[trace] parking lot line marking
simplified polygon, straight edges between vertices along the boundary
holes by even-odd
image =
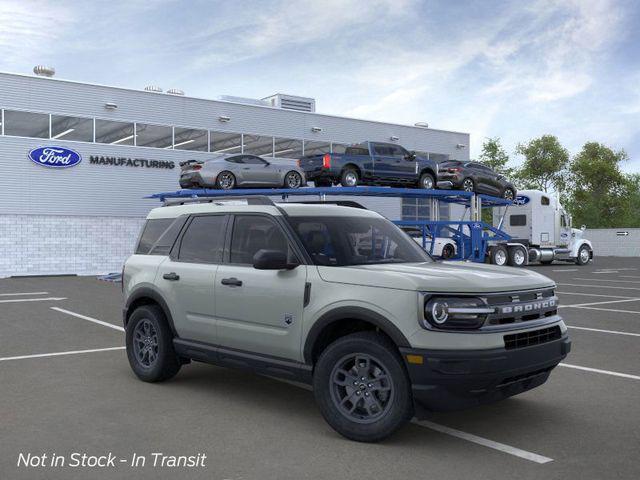
[[[640,278],[640,276],[634,275],[621,275],[618,277],[623,278]]]
[[[576,292],[564,292],[556,291],[557,294],[582,296],[597,297],[613,298],[628,299],[635,298],[637,297],[633,297],[614,295],[596,294],[592,293]]]
[[[595,332],[613,334],[629,336],[636,336],[640,337],[640,333],[623,332],[619,331],[608,330],[591,328],[584,327],[572,326],[567,325],[568,328]]]
[[[581,269],[554,269],[553,272],[569,272],[578,271]]]
[[[25,292],[21,293],[1,293],[0,296],[13,296],[32,295],[46,295],[50,293],[48,292]]]
[[[608,375],[637,380],[640,380],[640,376],[623,373],[617,372],[586,367],[571,364],[561,363],[560,362],[559,366],[596,373],[606,374]]]
[[[618,303],[631,302],[640,301],[640,298],[631,298],[627,299],[611,300],[597,302],[585,303],[581,304],[565,305],[559,305],[558,308],[576,308],[589,306],[607,304],[614,303]],[[54,306],[50,308],[55,308]]]
[[[636,314],[640,314],[640,311],[630,310],[623,310],[617,309],[603,308],[587,306],[574,306],[573,308],[581,309],[585,309],[601,311],[610,312],[621,313]]]
[[[449,427],[424,420],[418,420],[414,418],[410,422],[421,427],[427,428],[462,439],[494,449],[541,464],[553,461],[553,459],[497,442],[465,432],[458,430]],[[309,391],[313,391],[312,386],[303,383],[265,375],[265,377],[297,387]]]
[[[46,297],[44,298],[38,298],[22,299],[24,298],[18,299],[4,299],[0,300],[0,303],[13,303],[26,302],[49,301],[59,301],[68,299],[65,297]]]
[[[553,461],[553,459],[501,443],[497,442],[462,431],[428,421],[422,420],[414,420],[412,423],[440,432],[484,446],[537,463],[542,464],[548,463]]]
[[[96,349],[57,352],[41,354],[24,355],[20,356],[6,357],[0,358],[0,362],[3,361],[7,361],[27,359],[49,357],[81,354],[99,352],[111,351],[118,350],[122,350],[127,347],[122,346],[120,347],[112,347]]]
[[[584,278],[575,278],[572,280],[578,280],[585,281],[583,280],[592,281],[600,281],[616,283],[625,283],[636,284],[640,283],[640,281],[626,280],[620,280],[606,279],[600,278],[596,279]]]
[[[85,320],[123,332],[125,331],[123,327],[106,322],[90,317],[57,307],[49,307],[53,310],[63,313]]]
[[[562,283],[557,283],[557,285],[568,286],[588,287],[591,288],[599,288],[601,289],[606,288],[622,290],[640,290],[640,288],[638,287],[627,287],[615,285],[588,285],[582,284]]]

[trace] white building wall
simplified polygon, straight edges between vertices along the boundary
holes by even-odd
[[[607,256],[634,257],[640,256],[640,228],[619,228],[617,229],[587,229],[584,234],[584,237],[593,243],[594,257]]]
[[[121,271],[125,259],[132,253],[144,220],[139,217],[110,217],[43,215],[0,215],[0,273],[0,278],[15,275],[53,275],[66,274],[95,275]]]

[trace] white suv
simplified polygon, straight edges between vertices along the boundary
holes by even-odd
[[[212,201],[159,207],[150,212],[136,251],[126,262],[123,279],[127,352],[132,369],[140,379],[151,382],[169,379],[189,360],[250,369],[273,376],[311,383],[321,412],[331,426],[346,437],[364,442],[384,439],[411,418],[415,412],[456,409],[501,399],[541,385],[570,349],[566,326],[558,315],[553,281],[529,270],[460,262],[438,263],[390,221],[376,213],[363,209],[332,205],[274,204],[266,197],[250,197],[243,201]]]

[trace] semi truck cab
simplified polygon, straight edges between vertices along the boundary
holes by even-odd
[[[593,257],[593,249],[591,243],[583,237],[585,226],[580,229],[572,228],[572,218],[560,203],[557,198],[545,192],[537,190],[525,190],[519,192],[512,206],[499,209],[498,214],[494,216],[494,226],[499,227],[513,238],[508,245],[521,244],[527,249],[529,263],[539,262],[547,265],[555,260],[572,261],[580,265],[588,263]]]

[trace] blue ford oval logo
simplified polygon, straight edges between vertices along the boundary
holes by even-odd
[[[34,148],[28,154],[29,159],[35,163],[42,166],[56,168],[65,168],[72,167],[78,164],[82,161],[81,155],[73,150],[67,148],[54,146]]]
[[[514,203],[516,205],[524,205],[528,203],[529,203],[530,199],[528,196],[524,195],[517,195],[515,200]]]

